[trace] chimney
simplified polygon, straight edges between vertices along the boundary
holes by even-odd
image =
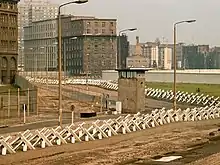
[[[139,43],[139,36],[136,36],[136,45],[140,44]]]

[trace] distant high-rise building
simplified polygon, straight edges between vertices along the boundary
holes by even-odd
[[[52,19],[57,17],[58,5],[53,3],[50,2],[52,1],[46,0],[24,0],[24,2],[23,3],[19,3],[18,8],[18,14],[19,12],[18,19],[18,24],[19,28],[18,32],[19,36],[18,40],[19,56],[18,65],[21,70],[24,66],[24,41],[23,43],[24,37],[24,28],[22,27],[28,26],[32,24],[32,22],[48,19]]]

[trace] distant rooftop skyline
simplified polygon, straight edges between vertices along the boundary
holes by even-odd
[[[218,0],[172,0],[89,0],[88,4],[78,5],[72,5],[65,7],[61,12],[65,14],[84,15],[94,16],[104,18],[116,18],[118,21],[118,30],[126,28],[131,28],[135,27],[139,29],[134,32],[127,33],[131,42],[131,44],[135,44],[135,36],[140,36],[140,42],[153,41],[158,37],[161,41],[163,40],[169,43],[173,43],[173,24],[177,21],[191,19],[196,19],[198,22],[191,24],[187,25],[187,24],[178,26],[178,37],[177,35],[178,42],[183,42],[189,44],[195,43],[196,44],[209,44],[212,46],[220,46],[219,37],[220,39],[220,33],[218,32],[220,28],[220,24],[218,16],[220,15],[220,9],[219,11],[220,1]],[[72,0],[50,0],[51,2],[59,4],[70,1]]]

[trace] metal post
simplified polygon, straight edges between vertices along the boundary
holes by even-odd
[[[103,94],[101,94],[100,107],[100,112],[104,111],[103,110]]]
[[[74,122],[74,111],[72,111],[72,125]]]
[[[28,87],[27,92],[27,116],[29,116],[29,104],[30,100],[29,102],[30,95],[30,91]]]
[[[20,117],[20,89],[18,87],[17,96],[17,109],[18,117]]]
[[[85,57],[87,57],[86,70],[86,89],[88,90],[89,89],[88,84],[88,79],[89,65],[89,54],[87,54],[87,56]]]
[[[10,98],[10,89],[8,89],[8,113],[7,114],[9,119],[10,115],[10,101],[11,103]]]
[[[23,116],[24,114],[23,120],[23,124],[27,123],[26,122],[26,106],[27,105],[23,104],[23,111],[24,109]]]
[[[31,63],[32,66],[31,66],[30,65],[29,63],[29,67],[31,67],[31,73],[31,78],[33,78],[33,72],[34,68],[33,70],[34,66],[32,63],[33,62],[34,64],[34,62],[33,58],[34,60],[34,55],[32,50],[32,60],[33,60]]]
[[[61,38],[62,40],[61,35],[61,7],[71,4],[75,3],[78,4],[82,4],[88,2],[88,0],[77,0],[75,1],[71,1],[63,4],[58,7],[58,68],[59,76],[58,74],[59,80],[59,92],[58,90],[59,96],[59,107],[58,105],[59,111],[59,126],[63,127],[62,126],[62,103],[61,105],[62,99],[62,72],[61,74],[62,70],[62,61],[61,57],[62,59],[61,52],[62,54],[61,48],[62,44],[61,46]]]
[[[35,73],[34,76],[35,74],[34,78],[34,82],[36,82],[37,70],[37,57],[35,53],[35,61],[34,59],[35,63],[34,70]]]
[[[66,70],[67,72],[66,67],[66,43],[64,41],[63,45],[64,44],[63,56],[64,60],[64,66],[63,64],[64,68],[64,81],[66,84]]]
[[[36,92],[36,96],[35,94],[36,100],[36,105],[35,108],[36,106],[36,111],[37,117],[39,115],[38,106],[38,88],[35,88]]]
[[[173,92],[173,110],[176,111],[176,23],[174,26],[174,50],[173,57],[174,71],[174,77]]]
[[[48,88],[48,53],[46,51],[46,80],[47,90]]]
[[[61,52],[62,54],[61,49],[61,45],[62,47],[61,42],[61,18],[60,11],[61,5],[58,9],[58,69],[59,73],[58,77],[59,81],[59,89],[58,94],[59,92],[58,96],[59,94],[59,106],[58,104],[59,112],[59,126],[63,127],[62,126],[62,103],[61,105],[62,99],[62,88],[61,90],[62,86],[62,69],[61,64],[62,66],[62,62],[61,57],[62,59]]]
[[[121,68],[121,64],[120,66],[121,60],[121,43],[120,38],[121,34],[119,31],[118,42],[119,42],[118,47],[118,64],[115,64],[118,66],[115,68],[120,69]]]

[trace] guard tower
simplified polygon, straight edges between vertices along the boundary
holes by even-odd
[[[145,108],[145,72],[149,69],[143,68],[128,68],[126,69],[115,69],[117,70],[119,75],[118,84],[118,101],[121,101],[122,103],[122,113],[136,113],[144,110]]]

